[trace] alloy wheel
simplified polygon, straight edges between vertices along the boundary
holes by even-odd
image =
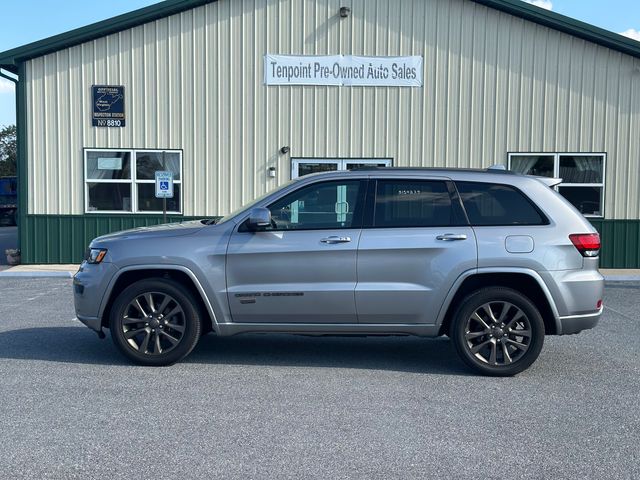
[[[531,345],[532,334],[531,323],[523,310],[511,303],[504,301],[496,301],[483,304],[477,308],[467,320],[464,334],[465,344],[471,354],[484,363],[494,366],[505,366],[513,364],[523,357]]]
[[[147,355],[155,355],[166,354],[178,346],[184,335],[186,324],[184,311],[180,304],[169,294],[158,292],[146,292],[134,298],[125,308],[121,323],[123,335],[129,345],[140,353]]]

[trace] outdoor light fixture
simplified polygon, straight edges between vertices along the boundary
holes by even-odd
[[[274,178],[276,177],[276,168],[274,167],[269,167],[268,170],[269,177]]]
[[[285,146],[281,147],[280,151],[282,154],[286,154],[290,151],[290,147],[288,146]]]
[[[343,7],[345,6],[341,7],[340,8],[340,17],[344,18],[348,17],[351,11],[352,10],[348,7]]]

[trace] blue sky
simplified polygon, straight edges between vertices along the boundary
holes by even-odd
[[[117,15],[159,2],[152,0],[111,0],[107,2],[97,2],[92,5],[86,0],[65,0],[61,2],[54,2],[50,0],[6,0],[1,8],[0,52]],[[624,32],[640,41],[640,0],[610,0],[606,2],[599,0],[527,0],[531,3],[612,31],[618,33]],[[0,125],[15,123],[15,100],[12,83],[0,78]]]

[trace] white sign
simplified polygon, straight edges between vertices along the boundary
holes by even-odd
[[[98,157],[98,170],[122,170],[122,158],[117,157],[107,158],[102,158]]]
[[[173,172],[167,171],[155,171],[155,198],[173,198],[174,194],[173,179]]]
[[[264,57],[265,85],[325,85],[348,86],[396,86],[419,87],[423,86],[423,57],[419,56],[399,57],[371,57],[342,55],[328,56],[302,56],[270,55]]]

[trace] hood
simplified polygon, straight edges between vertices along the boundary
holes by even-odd
[[[193,234],[203,229],[206,226],[199,220],[191,221],[179,223],[170,223],[144,227],[140,227],[128,230],[112,233],[98,237],[91,244],[120,240],[144,238],[172,237],[183,236]]]

